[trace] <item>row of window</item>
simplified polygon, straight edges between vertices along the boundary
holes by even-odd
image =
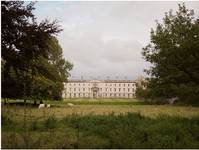
[[[100,94],[95,97],[129,97],[136,96],[134,94],[130,94],[122,93],[124,94],[116,93],[112,93],[108,94],[107,93],[103,94],[104,95]],[[69,93],[71,94],[67,94],[66,97],[91,97],[94,95],[92,94],[78,93]]]
[[[105,86],[123,86],[121,85],[126,86],[131,86],[131,85],[135,86],[134,82],[133,84],[125,83],[107,83],[109,84],[105,84]],[[85,85],[85,83],[81,84],[83,83],[67,83],[68,86],[73,86],[71,85],[76,86],[77,85],[82,86],[89,86],[92,84],[88,83],[89,84]],[[95,83],[96,85],[98,84],[96,83]]]
[[[114,92],[120,91],[118,92],[122,91],[122,88],[109,88],[111,89],[107,88],[103,90],[106,91],[116,91]],[[65,90],[71,91],[84,91],[87,89],[85,88],[82,88],[82,90],[79,88],[69,88]],[[123,91],[126,91],[130,92],[130,91],[134,92],[136,90],[134,88],[130,89],[131,88],[126,89],[128,88],[123,88]],[[91,88],[87,88],[88,89],[86,90],[91,91]],[[102,91],[102,88],[99,88],[99,91]]]

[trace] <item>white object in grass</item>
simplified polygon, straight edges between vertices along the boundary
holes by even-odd
[[[73,107],[74,105],[75,104],[69,103],[67,103],[68,106]]]
[[[178,97],[173,97],[169,99],[168,100],[170,104],[174,104],[174,102],[178,100]]]
[[[38,108],[40,109],[41,108],[45,108],[45,104],[40,104]]]

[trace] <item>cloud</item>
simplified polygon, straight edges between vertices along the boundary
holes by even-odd
[[[104,56],[102,56],[108,60],[108,61],[113,62],[125,62],[134,61],[138,63],[140,62],[138,61],[142,61],[141,56],[141,52],[142,46],[138,41],[130,40],[113,39],[106,42],[105,47]]]
[[[74,67],[71,72],[72,76],[80,77],[81,76],[91,76],[95,77],[99,76],[104,77],[108,76],[113,77],[117,76],[122,77],[127,76],[131,79],[135,79],[138,75],[146,75],[143,71],[144,69],[149,68],[150,64],[146,62],[142,58],[141,52],[143,47],[150,42],[150,30],[155,27],[155,19],[161,21],[164,16],[164,13],[172,9],[175,11],[178,7],[177,4],[183,2],[157,2],[119,1],[99,2],[95,1],[91,2],[76,1],[52,2],[43,2],[41,1],[37,3],[35,12],[38,19],[41,20],[47,17],[52,20],[56,18],[61,21],[61,24],[64,30],[58,37],[60,43],[62,47],[65,58],[73,63]],[[184,2],[189,9],[194,9],[197,16],[199,15],[199,2]]]

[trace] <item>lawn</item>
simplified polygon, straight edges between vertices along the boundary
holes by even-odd
[[[52,107],[50,108],[40,109],[29,105],[25,106],[21,105],[17,105],[13,100],[9,102],[13,104],[6,105],[2,105],[2,148],[199,148],[199,107],[166,105],[149,105],[134,99],[117,100],[109,99],[94,100],[78,99],[73,100],[65,100],[61,102],[57,101],[46,101],[46,103],[50,103]],[[75,105],[72,107],[66,106],[69,102]],[[22,101],[18,100],[18,104]]]
[[[111,99],[75,99],[71,100],[67,99],[68,100],[60,101],[45,101],[46,104],[51,104],[51,108],[39,109],[36,107],[26,106],[28,107],[27,111],[32,114],[32,115],[37,117],[41,117],[45,114],[47,116],[55,115],[58,118],[62,118],[66,116],[67,115],[75,114],[86,115],[107,115],[111,113],[118,114],[130,112],[135,113],[139,113],[144,116],[152,118],[154,118],[160,115],[178,116],[183,117],[190,118],[195,116],[199,116],[199,107],[186,106],[166,105],[150,105],[144,102],[140,101],[136,99],[115,99],[117,100]],[[18,105],[20,102],[21,104],[24,102],[22,100],[18,100],[16,105],[14,100],[9,100],[10,105],[6,105],[5,108],[7,108],[8,109],[4,109],[3,105],[2,110],[5,110],[13,111],[16,113],[14,114],[23,115],[24,113],[24,106],[22,105]],[[73,107],[69,107],[66,103],[73,103],[74,105]]]

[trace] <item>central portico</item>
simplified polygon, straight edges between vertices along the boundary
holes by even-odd
[[[92,94],[92,98],[98,98],[99,97],[98,93],[99,95],[99,90],[98,83],[100,83],[100,81],[96,80],[91,80],[90,82],[92,85],[91,92],[92,92],[91,96]]]

